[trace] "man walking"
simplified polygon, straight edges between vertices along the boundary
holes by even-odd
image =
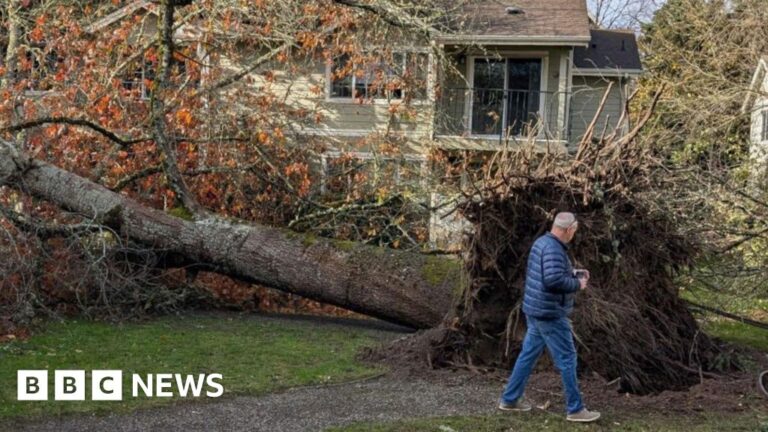
[[[574,271],[566,250],[578,227],[574,214],[564,212],[556,215],[551,231],[537,239],[532,246],[528,259],[523,308],[527,324],[527,329],[522,348],[501,398],[498,409],[512,411],[531,411],[531,406],[523,397],[526,384],[538,358],[546,346],[556,366],[561,373],[565,395],[568,421],[581,422],[591,422],[600,418],[600,413],[589,411],[583,405],[577,379],[577,358],[569,316],[573,308],[573,297],[577,291],[586,289],[590,273],[585,270]]]

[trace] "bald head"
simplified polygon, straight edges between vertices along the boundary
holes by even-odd
[[[576,218],[574,214],[569,212],[561,212],[556,215],[553,226],[565,229],[567,229],[576,222]]]
[[[556,215],[551,232],[562,241],[565,243],[569,243],[572,239],[578,227],[578,223],[574,214],[569,212],[561,212]]]

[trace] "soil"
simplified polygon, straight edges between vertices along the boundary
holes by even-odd
[[[740,348],[738,355],[745,367],[742,371],[725,373],[712,377],[703,377],[699,383],[684,391],[665,391],[655,394],[639,395],[620,391],[617,380],[609,381],[594,372],[580,371],[580,384],[585,403],[590,407],[626,412],[649,412],[681,415],[705,412],[731,414],[758,408],[768,408],[768,400],[760,392],[757,380],[759,371],[768,370],[768,354]],[[432,329],[405,336],[386,345],[372,349],[362,354],[364,360],[387,365],[390,370],[390,376],[405,380],[425,380],[439,382],[463,382],[470,379],[493,383],[502,387],[506,382],[509,371],[499,369],[475,367],[464,365],[454,368],[431,368],[429,362],[429,341],[439,337],[439,331]],[[561,379],[548,356],[543,354],[528,384],[527,397],[538,406],[547,406],[549,410],[556,412],[564,410]]]

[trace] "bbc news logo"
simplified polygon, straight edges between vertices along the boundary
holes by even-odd
[[[224,391],[221,374],[207,374],[187,375],[166,373],[144,374],[131,374],[131,396],[135,398],[141,396],[150,397],[199,397],[204,394],[211,398],[220,397]],[[123,401],[123,372],[119,370],[92,370],[90,376],[90,401]],[[55,370],[53,384],[54,401],[86,401],[86,372],[82,370]],[[49,370],[17,370],[17,400],[22,401],[47,401],[49,397]]]

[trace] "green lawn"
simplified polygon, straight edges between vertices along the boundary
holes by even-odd
[[[729,342],[740,345],[749,346],[764,352],[768,353],[768,330],[762,329],[735,321],[721,318],[702,320],[700,324],[704,331],[708,334]]]
[[[539,412],[532,413],[502,413],[493,415],[472,417],[456,417],[421,419],[383,424],[362,423],[341,428],[329,429],[328,432],[413,432],[417,431],[452,432],[515,432],[519,431],[532,432],[555,431],[612,431],[635,432],[677,432],[681,431],[702,432],[737,431],[768,432],[768,416],[754,413],[729,416],[665,417],[657,415],[645,419],[627,418],[625,414],[610,413],[595,424],[574,424],[566,422],[562,415]]]
[[[211,314],[180,317],[166,317],[143,323],[111,324],[80,320],[50,323],[28,340],[0,345],[0,418],[46,416],[75,412],[121,411],[167,403],[169,399],[131,398],[130,375],[134,373],[222,373],[225,395],[238,393],[259,394],[295,386],[345,381],[375,375],[381,371],[355,361],[355,355],[361,347],[374,344],[377,339],[371,331],[334,325],[230,314]],[[16,400],[16,373],[17,369],[49,369],[49,400],[53,395],[53,369],[84,369],[87,375],[93,369],[118,369],[123,371],[123,386],[124,400],[120,402],[53,402],[21,402]],[[87,377],[86,400],[90,398],[90,379]]]

